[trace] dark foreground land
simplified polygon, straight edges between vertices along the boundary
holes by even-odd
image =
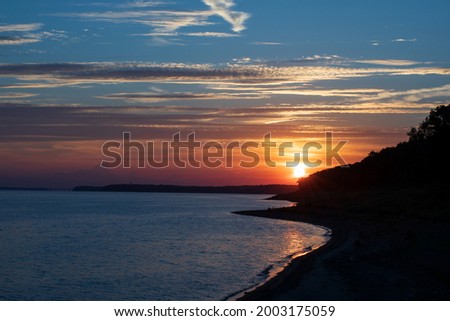
[[[385,191],[355,194],[350,197],[342,197],[340,202],[322,200],[315,205],[307,204],[295,207],[262,211],[237,212],[237,214],[305,222],[332,228],[332,239],[324,246],[316,251],[296,259],[283,271],[267,283],[244,296],[241,300],[450,300],[450,221],[446,212],[450,209],[449,195],[430,196],[436,210],[427,210],[430,200],[422,198],[426,191],[410,191],[405,196],[405,190],[399,191]]]
[[[298,190],[275,198],[298,202],[299,206],[280,210],[245,212],[239,214],[306,222],[331,228],[333,232],[332,240],[320,249],[293,261],[291,265],[271,281],[244,296],[244,300],[450,300],[450,168],[448,164],[446,151],[450,141],[450,106],[441,105],[430,111],[429,116],[417,127],[412,128],[408,134],[409,141],[371,153],[360,162],[315,173],[308,177],[300,180]]]

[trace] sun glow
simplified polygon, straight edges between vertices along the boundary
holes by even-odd
[[[306,176],[305,166],[301,164],[300,164],[295,167],[294,166],[293,172],[293,176],[296,178],[300,178]]]

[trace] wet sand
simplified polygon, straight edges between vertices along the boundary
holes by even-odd
[[[341,210],[325,209],[314,207],[294,207],[261,211],[236,212],[236,214],[305,222],[326,227],[332,229],[332,236],[329,242],[317,250],[293,260],[290,265],[269,281],[243,296],[239,300],[353,300],[450,300],[450,260],[448,256],[450,250],[449,221],[437,221],[400,217],[366,215],[351,213]]]

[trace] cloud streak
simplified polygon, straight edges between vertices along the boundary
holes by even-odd
[[[393,39],[392,42],[398,43],[411,42],[415,42],[418,40],[415,38],[408,39],[402,38],[396,38],[398,39]]]
[[[440,67],[433,64],[402,60],[355,60],[334,56],[315,56],[304,58],[277,62],[246,59],[240,59],[224,64],[146,63],[72,63],[50,64],[0,64],[0,94],[4,90],[4,100],[14,100],[30,98],[20,103],[39,103],[48,106],[58,106],[58,102],[76,108],[89,100],[94,105],[102,105],[108,100],[108,104],[122,106],[149,106],[166,102],[173,104],[208,109],[209,105],[232,107],[238,99],[240,105],[248,108],[257,105],[269,104],[276,113],[289,109],[291,113],[286,114],[282,121],[289,121],[306,114],[343,113],[368,111],[372,113],[393,112],[400,110],[416,111],[429,106],[442,103],[450,99],[450,68]],[[414,84],[418,84],[422,76],[439,75],[439,81],[434,86],[428,80],[423,87],[411,87],[410,76],[415,78]],[[44,94],[46,89],[52,89],[51,93],[56,96],[49,98],[50,91],[38,98],[13,96],[12,91],[20,91],[34,93],[37,88]],[[396,76],[397,89],[384,87],[379,79]],[[78,100],[79,95],[67,95],[68,90],[91,93]],[[296,105],[311,106],[311,110],[292,107]],[[95,91],[84,91],[86,87],[95,88]],[[134,84],[124,88],[123,84]],[[66,87],[64,91],[54,89]],[[273,121],[279,121],[275,115]],[[240,114],[246,114],[248,110]]]
[[[0,45],[19,45],[36,43],[41,41],[43,37],[43,33],[34,33],[41,28],[42,28],[43,24],[39,23],[32,23],[28,24],[10,24],[0,25]]]
[[[357,63],[368,64],[376,65],[393,66],[411,66],[420,64],[419,62],[408,60],[399,60],[389,59],[385,59],[383,60],[379,59],[377,60],[358,60],[354,61]]]
[[[0,88],[19,88],[23,87],[32,88],[40,88],[47,83],[49,87],[68,86],[79,84],[94,84],[147,83],[159,83],[213,85],[225,85],[234,86],[238,90],[252,87],[256,85],[274,88],[278,86],[303,86],[326,80],[335,80],[383,76],[440,75],[445,76],[450,75],[450,68],[423,65],[407,61],[390,61],[380,60],[358,61],[352,65],[348,61],[346,66],[339,61],[335,64],[324,61],[320,64],[308,65],[309,61],[301,62],[297,61],[272,63],[273,62],[257,62],[248,59],[246,64],[235,62],[224,65],[169,63],[72,63],[50,64],[6,64],[0,65],[0,77],[9,78],[17,78],[16,82],[3,85]],[[356,65],[362,62],[374,65],[375,66],[362,68]]]
[[[413,89],[405,90],[401,91],[389,90],[383,90],[379,92],[368,100],[362,100],[365,102],[369,101],[384,102],[391,102],[404,101],[408,103],[419,103],[427,99],[436,99],[433,102],[439,103],[440,98],[445,97],[450,97],[450,85],[442,85],[444,86]]]
[[[173,37],[180,36],[203,37],[212,37],[221,38],[237,36],[246,28],[245,23],[250,16],[248,13],[231,10],[236,4],[231,0],[203,0],[210,10],[196,10],[190,11],[168,10],[164,10],[149,8],[162,5],[162,3],[144,2],[145,1],[133,2],[114,6],[115,10],[99,12],[66,13],[57,15],[61,16],[114,23],[140,24],[152,28],[150,33],[134,34],[138,35],[156,37]],[[191,27],[203,27],[215,25],[209,19],[214,16],[218,16],[222,18],[231,25],[231,29],[235,34],[210,30],[202,31],[180,32],[180,29]]]
[[[168,3],[166,2],[146,1],[135,1],[131,2],[127,2],[122,4],[117,4],[116,7],[121,8],[144,8],[160,6]]]
[[[260,41],[256,41],[258,42],[254,42],[250,43],[253,45],[270,46],[278,46],[283,45],[283,43],[277,42],[272,42]]]
[[[224,38],[239,37],[239,34],[226,33],[220,32],[192,32],[190,33],[184,33],[183,35],[194,37],[207,37],[220,38]]]
[[[269,97],[259,93],[208,93],[177,92],[173,93],[117,93],[106,96],[99,96],[98,98],[106,99],[110,99],[121,100],[130,102],[135,103],[151,103],[167,101],[178,101],[201,100],[227,100],[236,99],[240,100],[245,99],[261,99]]]
[[[59,30],[43,31],[39,31],[43,26],[43,24],[37,23],[33,23],[29,24],[20,24],[0,25],[0,45],[22,45],[26,44],[39,43],[45,39],[54,40],[63,40],[68,38],[65,31]]]
[[[204,3],[210,7],[212,12],[216,15],[220,16],[226,21],[231,24],[233,31],[239,33],[246,29],[245,23],[250,17],[249,13],[233,11],[230,9],[235,5],[234,1],[230,0],[203,0]]]
[[[25,32],[34,31],[42,28],[43,24],[41,23],[28,23],[26,24],[14,24],[0,25],[0,32]]]
[[[19,99],[32,97],[37,96],[37,94],[27,93],[20,93],[12,92],[9,92],[5,93],[0,93],[0,99]]]
[[[42,28],[43,24],[39,23],[32,23],[28,24],[12,24],[0,25],[0,32],[28,32],[37,30],[41,28]]]
[[[39,37],[33,36],[27,36],[23,37],[15,36],[1,36],[0,34],[0,45],[19,45],[35,43],[42,41]]]

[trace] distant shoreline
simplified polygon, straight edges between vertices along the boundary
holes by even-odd
[[[78,186],[74,188],[61,189],[25,187],[0,187],[0,191],[62,191],[85,192],[113,192],[136,193],[164,193],[215,194],[238,194],[261,195],[274,195],[290,193],[297,189],[297,185],[284,185],[280,184],[262,185],[248,185],[226,186],[194,186],[172,185],[151,185],[129,184],[115,184],[117,185],[95,186]]]
[[[118,185],[96,186],[79,186],[74,188],[73,191],[78,192],[127,192],[150,193],[199,193],[222,194],[257,194],[270,195],[283,194],[293,192],[298,189],[296,185],[279,185],[275,184],[269,185],[253,185],[231,186],[191,186],[169,185],[154,185],[126,184],[120,184]]]

